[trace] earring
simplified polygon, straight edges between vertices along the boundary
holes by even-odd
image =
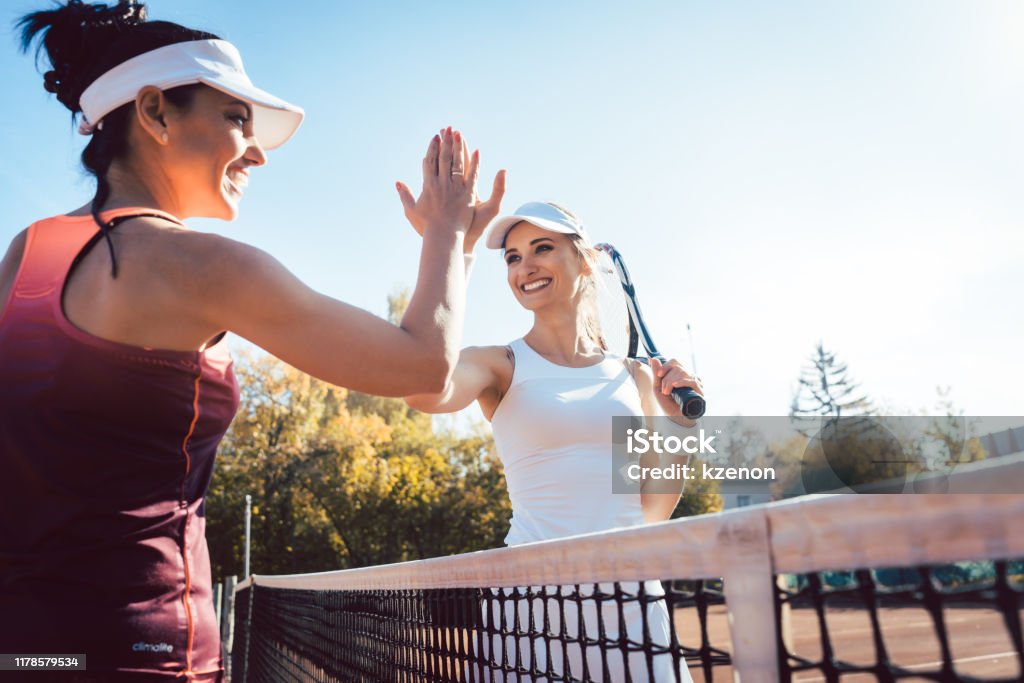
[[[161,135],[161,139],[163,143],[167,143],[169,139],[169,135],[165,130]]]

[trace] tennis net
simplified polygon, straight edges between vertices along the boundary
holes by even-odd
[[[660,681],[713,680],[771,681],[926,680],[1024,680],[1024,645],[1021,626],[1024,603],[1023,459],[1006,458],[961,468],[946,483],[951,493],[918,495],[817,495],[688,519],[445,558],[317,574],[250,577],[237,588],[232,681]]]

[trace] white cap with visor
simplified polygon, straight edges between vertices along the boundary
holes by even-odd
[[[217,39],[180,42],[152,50],[125,61],[103,74],[87,87],[79,99],[82,112],[79,133],[90,135],[101,126],[103,117],[119,107],[134,100],[143,87],[154,86],[163,90],[191,84],[201,83],[234,96],[252,105],[254,134],[263,148],[272,149],[283,145],[298,129],[304,117],[304,110],[255,87],[245,72],[239,52],[230,42]]]
[[[486,246],[491,249],[503,249],[507,233],[517,224],[524,221],[546,230],[563,234],[574,234],[579,236],[589,243],[589,238],[581,223],[577,217],[567,210],[552,202],[529,202],[518,208],[515,213],[497,218],[487,228]]]

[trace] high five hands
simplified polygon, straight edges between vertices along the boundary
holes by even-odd
[[[455,222],[455,226],[465,230],[464,251],[469,254],[486,227],[498,214],[506,186],[507,171],[501,169],[495,176],[490,197],[482,202],[477,191],[480,156],[478,149],[470,154],[468,144],[460,132],[447,127],[432,139],[423,162],[423,188],[418,198],[414,198],[412,191],[405,183],[397,181],[396,185],[407,219],[421,237],[427,229],[442,228]]]

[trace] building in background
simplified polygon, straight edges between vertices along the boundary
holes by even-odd
[[[1002,457],[1019,453],[1024,453],[1024,427],[1016,427],[1001,431],[989,433],[978,437],[987,454],[988,458]]]
[[[755,481],[746,480],[742,481],[720,481],[720,493],[723,503],[723,510],[727,510],[770,502],[774,499],[770,487],[776,482],[768,481]]]

